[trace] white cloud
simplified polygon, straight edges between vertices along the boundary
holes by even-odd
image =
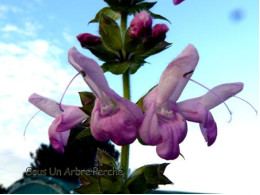
[[[5,18],[6,16],[6,14],[11,13],[15,14],[16,13],[21,13],[22,11],[23,10],[15,6],[6,5],[2,4],[1,6],[0,4],[0,18]]]
[[[74,36],[70,34],[69,33],[69,32],[64,31],[63,34],[64,39],[69,43],[74,43],[75,41],[75,36]]]
[[[36,39],[31,41],[19,42],[15,44],[11,44],[0,42],[0,62],[1,66],[0,77],[1,88],[0,101],[1,112],[0,113],[0,146],[1,150],[0,157],[1,161],[0,168],[1,172],[0,177],[0,181],[3,181],[5,186],[9,185],[13,182],[21,177],[21,173],[26,169],[25,165],[29,166],[30,162],[29,152],[35,150],[41,142],[48,142],[48,137],[47,130],[53,119],[42,113],[36,116],[27,129],[26,140],[24,142],[23,132],[26,124],[37,110],[35,107],[27,102],[28,97],[35,92],[59,101],[64,90],[67,84],[74,75],[77,72],[67,64],[67,68],[62,62],[66,62],[67,57],[65,51],[45,40]],[[70,104],[80,105],[77,91],[81,91],[87,88],[82,79],[77,79],[70,88],[68,93],[65,97],[65,103]],[[10,165],[11,159],[15,160]],[[13,155],[9,155],[11,150]]]
[[[23,25],[19,27],[19,26],[14,25],[10,23],[11,24],[6,24],[2,27],[0,29],[0,33],[2,30],[2,36],[6,38],[9,38],[15,35],[15,36],[19,37],[19,36],[24,38],[24,36],[31,37],[36,37],[37,35],[38,29],[39,31],[42,27],[41,25],[35,22],[31,22],[27,21],[28,22],[23,23]]]

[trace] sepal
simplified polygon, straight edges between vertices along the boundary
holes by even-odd
[[[88,23],[95,23],[99,22],[100,18],[101,15],[105,15],[113,19],[114,20],[118,20],[120,18],[120,14],[114,11],[109,7],[105,7],[101,9],[96,15],[94,19],[93,19]]]
[[[114,51],[119,51],[122,49],[123,45],[123,44],[120,27],[118,25],[113,19],[105,15],[101,15],[100,18],[99,28],[99,32],[101,36],[103,41],[107,47]]]
[[[174,184],[163,174],[165,170],[165,168],[170,164],[166,163],[162,163],[164,164],[157,164],[147,165],[137,169],[128,179],[125,184],[125,187],[128,189],[129,193],[146,193],[154,189],[158,188],[158,185]]]

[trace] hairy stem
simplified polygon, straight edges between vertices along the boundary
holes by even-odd
[[[128,177],[129,157],[129,152],[130,146],[128,145],[124,145],[126,146],[122,146],[121,151],[121,161],[120,161],[123,174],[124,174],[124,179],[125,181]],[[130,77],[129,70],[127,70],[123,75],[122,79],[123,81],[123,94],[126,99],[130,99]],[[123,13],[121,13],[121,29],[123,39],[126,31],[127,25],[127,14]]]

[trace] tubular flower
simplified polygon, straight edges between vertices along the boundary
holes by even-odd
[[[213,89],[204,96],[178,103],[177,101],[190,78],[196,67],[199,59],[198,53],[195,47],[191,45],[188,45],[177,58],[174,59],[167,67],[164,71],[160,79],[158,86],[154,88],[151,92],[147,94],[143,101],[145,112],[143,123],[139,129],[140,138],[148,145],[156,145],[157,154],[162,158],[168,160],[172,160],[178,157],[180,153],[179,144],[185,139],[187,132],[186,120],[200,123],[201,130],[209,146],[213,144],[217,135],[217,127],[212,115],[209,110],[241,91],[243,87],[242,83],[227,84],[221,85]]]
[[[203,135],[209,147],[213,144],[216,139],[217,133],[217,127],[212,115],[209,110],[217,106],[222,103],[224,101],[240,92],[243,88],[243,83],[229,83],[220,85],[212,89],[206,94],[203,96],[188,100],[177,103],[179,111],[183,114],[184,118],[190,121],[200,123],[200,128]]]
[[[177,5],[183,2],[185,0],[173,0],[174,5]]]
[[[70,63],[77,71],[81,72],[85,81],[97,97],[91,116],[91,130],[92,134],[95,138],[100,141],[106,141],[110,139],[118,145],[126,145],[132,143],[136,139],[137,135],[137,128],[142,124],[143,114],[140,108],[135,104],[126,99],[121,97],[117,94],[110,88],[106,79],[101,69],[97,63],[93,60],[83,55],[77,51],[75,47],[74,47],[69,50],[68,57]]]
[[[49,128],[49,137],[52,147],[57,151],[63,153],[64,151],[64,146],[66,146],[70,132],[70,129],[76,126],[88,117],[79,107],[75,106],[64,105],[62,106],[64,110],[65,111],[61,111],[59,105],[56,101],[50,99],[34,93],[29,98],[29,102],[50,116],[54,117],[55,119]]]

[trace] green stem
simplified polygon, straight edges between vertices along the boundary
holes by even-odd
[[[129,152],[130,146],[128,145],[124,145],[126,146],[122,146],[121,151],[121,165],[122,171],[124,175],[124,179],[125,181],[128,177],[129,157]],[[123,94],[126,99],[130,99],[130,79],[129,68],[123,75]],[[121,27],[122,35],[123,39],[126,31],[127,25],[127,14],[123,13],[121,13]]]

